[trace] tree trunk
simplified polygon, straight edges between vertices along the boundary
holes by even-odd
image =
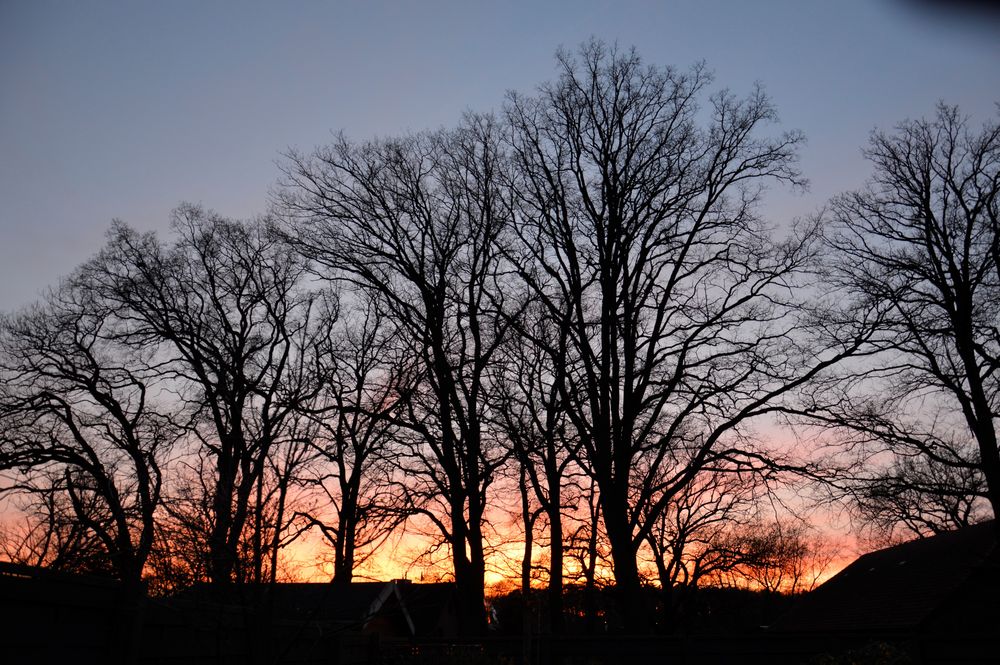
[[[520,466],[519,488],[521,496],[521,507],[524,530],[524,546],[521,565],[522,632],[522,665],[529,665],[531,649],[531,629],[533,621],[533,616],[531,592],[531,567],[532,559],[534,518],[531,513],[529,499],[529,491],[524,462]]]
[[[623,509],[624,503],[618,502],[607,502],[603,507],[604,521],[611,550],[616,587],[615,592],[619,618],[619,631],[629,634],[642,634],[649,631],[648,617],[643,609],[642,592],[635,551],[627,517]]]
[[[550,564],[548,594],[549,616],[549,626],[551,634],[560,634],[563,630],[563,585],[564,551],[561,505],[561,493],[558,478],[553,478],[554,482],[550,486],[550,506],[548,515],[550,527]]]

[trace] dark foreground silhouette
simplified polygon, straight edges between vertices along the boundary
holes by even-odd
[[[640,611],[648,613],[656,633],[643,635],[615,633],[615,589],[597,590],[588,598],[582,588],[566,588],[564,632],[557,635],[543,633],[546,597],[542,591],[526,597],[517,592],[491,600],[489,629],[483,636],[462,635],[454,584],[418,584],[402,580],[335,585],[308,583],[234,586],[223,590],[205,584],[165,598],[150,598],[113,580],[0,563],[0,634],[6,662],[159,663],[595,663],[656,662],[679,663],[901,663],[992,662],[1000,644],[991,623],[1000,585],[993,522],[868,553],[815,591],[802,597],[731,589],[705,589],[668,595],[648,587]]]

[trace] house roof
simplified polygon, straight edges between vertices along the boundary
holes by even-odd
[[[997,541],[994,521],[990,521],[955,531],[912,541],[863,555],[837,575],[806,596],[792,612],[774,624],[773,629],[785,631],[877,631],[909,632],[917,629],[941,627],[956,610],[961,610],[964,626],[975,612],[974,604],[992,602],[986,589],[995,590],[1000,584],[1000,571],[995,554]]]
[[[218,588],[208,584],[199,584],[180,592],[174,596],[174,601],[201,603],[209,602],[234,607],[257,607],[266,608],[276,617],[292,620],[300,620],[340,625],[346,628],[352,627],[363,628],[373,617],[394,611],[398,614],[400,606],[398,591],[394,582],[354,582],[340,585],[328,583],[315,583],[244,584]],[[408,624],[413,623],[403,617]]]
[[[180,600],[211,600],[237,606],[267,606],[274,616],[284,619],[336,625],[344,629],[363,629],[375,618],[391,622],[401,631],[410,635],[424,635],[438,632],[449,611],[454,612],[454,583],[419,584],[403,580],[384,582],[352,582],[347,584],[323,583],[280,583],[272,585],[233,585],[220,597],[218,590],[208,585],[200,585],[178,594]]]
[[[360,582],[342,585],[336,585],[329,583],[284,583],[273,585],[268,591],[274,612],[280,616],[326,621],[349,622],[363,621],[378,613],[395,592],[393,582]]]
[[[455,584],[450,582],[428,583],[397,582],[404,606],[413,620],[415,635],[431,635],[445,627],[441,624],[455,609]]]

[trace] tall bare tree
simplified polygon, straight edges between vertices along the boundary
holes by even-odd
[[[845,305],[843,316],[870,330],[870,362],[851,367],[834,387],[813,396],[812,415],[841,432],[840,443],[854,453],[863,470],[853,480],[868,507],[892,508],[900,523],[923,532],[945,525],[958,526],[981,511],[974,506],[985,498],[995,517],[1000,509],[1000,456],[997,426],[1000,392],[1000,126],[995,120],[975,132],[957,108],[941,105],[932,119],[901,122],[892,133],[874,132],[866,154],[875,171],[864,189],[835,198],[831,206],[833,231],[829,234],[831,285]],[[914,501],[879,502],[873,482]]]
[[[485,627],[483,596],[485,557],[483,528],[493,476],[505,457],[505,447],[496,442],[485,425],[489,367],[505,334],[507,299],[503,286],[503,262],[499,244],[509,223],[509,192],[502,187],[498,130],[492,118],[470,116],[458,130],[355,145],[343,137],[310,156],[290,155],[284,169],[286,176],[279,202],[291,220],[288,230],[295,246],[324,269],[324,276],[356,285],[370,294],[420,362],[421,384],[404,405],[405,415],[399,419],[414,444],[400,458],[409,477],[409,492],[425,517],[434,523],[449,545],[466,629],[477,632]]]
[[[239,555],[254,510],[255,488],[269,468],[269,454],[284,441],[290,445],[303,407],[316,398],[323,382],[314,347],[325,337],[331,317],[312,317],[314,300],[300,282],[306,265],[297,255],[270,236],[265,222],[237,223],[189,205],[177,209],[173,224],[175,240],[170,244],[117,223],[111,230],[107,247],[83,269],[97,295],[125,322],[117,341],[149,355],[149,366],[168,378],[180,411],[186,415],[188,442],[197,449],[190,468],[187,504],[199,514],[186,514],[188,526],[203,529],[193,537],[204,544],[209,578],[219,585],[247,579],[251,573]]]
[[[314,474],[305,478],[316,491],[318,498],[313,509],[305,513],[310,525],[317,527],[334,552],[333,583],[350,583],[356,566],[369,559],[410,513],[394,461],[402,404],[411,388],[407,359],[396,357],[399,349],[374,303],[365,302],[354,312],[345,312],[341,327],[325,352],[330,357],[327,387],[315,413],[316,433],[313,439],[313,447],[317,455]]]
[[[579,443],[563,405],[567,362],[568,329],[555,327],[544,309],[536,304],[525,308],[513,325],[516,331],[503,347],[496,370],[495,413],[519,467],[526,545],[523,578],[526,587],[529,574],[534,518],[543,513],[548,527],[548,625],[553,633],[561,629],[564,558],[564,527],[563,512],[579,493],[572,475],[578,472],[574,461]]]
[[[124,324],[107,302],[98,297],[84,274],[76,274],[48,295],[44,302],[0,321],[0,468],[19,470],[20,479],[11,489],[37,495],[44,510],[36,527],[43,532],[39,561],[55,565],[71,565],[81,551],[91,551],[85,558],[93,560],[93,546],[98,543],[110,570],[125,582],[138,587],[155,540],[154,520],[160,506],[163,483],[162,464],[179,431],[157,404],[163,378],[147,371],[146,359],[118,342]],[[45,553],[54,545],[57,554],[51,560]]]
[[[584,45],[577,55],[559,54],[560,77],[531,97],[512,95],[507,110],[517,171],[519,255],[522,277],[559,327],[569,329],[568,375],[562,400],[582,443],[580,459],[597,484],[625,622],[629,630],[643,630],[637,553],[664,509],[702,471],[715,465],[755,464],[765,457],[749,426],[753,419],[776,409],[780,399],[849,351],[850,342],[821,350],[797,344],[794,330],[803,323],[792,291],[814,258],[816,233],[808,228],[784,241],[775,241],[754,211],[765,183],[801,183],[794,164],[800,134],[760,137],[762,128],[776,120],[774,108],[759,88],[742,100],[725,91],[709,97],[706,109],[697,107],[709,79],[701,66],[687,72],[645,66],[637,55],[594,42]]]

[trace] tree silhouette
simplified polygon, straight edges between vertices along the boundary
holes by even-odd
[[[98,544],[106,560],[105,566],[126,583],[137,586],[154,543],[154,517],[161,502],[163,460],[180,434],[178,428],[158,409],[156,396],[162,377],[146,369],[146,359],[119,343],[125,323],[95,290],[85,273],[77,273],[48,295],[44,303],[0,320],[0,425],[0,468],[21,470],[25,477],[10,489],[38,495],[45,519],[35,526],[44,533],[38,554],[41,560],[57,566],[93,568],[94,550]],[[45,553],[54,544],[57,553],[50,559]]]
[[[303,479],[319,498],[307,517],[310,524],[318,528],[334,551],[334,583],[349,583],[357,565],[368,559],[409,514],[393,457],[397,454],[398,420],[402,409],[401,402],[409,388],[405,361],[395,357],[394,341],[373,302],[358,307],[357,317],[348,313],[324,353],[329,359],[329,374],[323,398],[313,416],[316,430],[312,439],[317,458],[315,475],[303,475]]]
[[[842,432],[839,444],[854,454],[863,469],[853,485],[870,508],[891,506],[877,496],[880,491],[908,492],[910,498],[895,503],[890,512],[920,531],[935,524],[962,525],[973,513],[977,495],[985,494],[995,516],[1000,505],[1000,465],[996,421],[1000,389],[1000,337],[997,326],[1000,309],[1000,125],[994,122],[975,133],[956,108],[941,105],[934,119],[902,122],[893,133],[875,132],[866,154],[875,171],[866,188],[837,198],[832,204],[830,280],[835,293],[846,305],[839,315],[871,338],[864,350],[872,359],[864,365],[852,365],[834,387],[814,395],[811,414]],[[889,451],[890,467],[881,472],[880,453]]]
[[[974,132],[956,108],[874,134],[867,154],[875,173],[864,189],[835,198],[824,213],[779,231],[758,210],[766,187],[805,185],[796,168],[799,133],[776,131],[777,111],[758,86],[745,97],[710,91],[711,77],[701,64],[685,70],[645,65],[635,52],[588,41],[576,53],[559,52],[557,78],[531,93],[510,95],[499,116],[467,114],[456,128],[357,143],[340,136],[309,154],[287,154],[271,217],[238,223],[192,205],[175,211],[172,237],[162,239],[115,222],[101,251],[36,306],[0,319],[0,491],[15,495],[28,520],[0,534],[0,548],[12,559],[80,571],[112,573],[136,588],[151,579],[154,594],[208,580],[230,600],[231,584],[257,590],[242,597],[261,604],[269,584],[290,575],[288,545],[308,532],[323,538],[332,551],[335,588],[348,583],[381,546],[416,531],[429,538],[420,557],[450,563],[462,632],[481,635],[487,567],[521,544],[519,527],[504,533],[505,509],[523,529],[521,591],[527,602],[533,581],[546,580],[549,629],[570,627],[579,607],[563,596],[577,584],[588,631],[652,629],[654,601],[666,608],[667,631],[684,626],[675,610],[686,593],[704,584],[792,592],[814,585],[831,558],[804,525],[762,510],[763,498],[779,500],[792,473],[825,480],[870,532],[891,539],[979,522],[1000,505],[1000,123]],[[826,457],[807,458],[772,438],[776,416],[825,427]]]
[[[324,269],[321,275],[357,286],[377,302],[413,358],[420,359],[420,384],[404,405],[406,412],[397,422],[409,432],[412,446],[399,458],[408,477],[407,489],[415,509],[435,525],[449,545],[466,628],[474,632],[485,628],[483,593],[485,562],[483,528],[488,492],[507,451],[486,427],[488,371],[507,328],[501,239],[510,221],[508,190],[502,189],[498,126],[489,117],[469,116],[458,130],[355,145],[343,137],[309,157],[291,154],[279,203],[291,220],[286,230],[293,245]]]
[[[305,262],[268,235],[266,223],[234,223],[196,207],[183,206],[174,215],[175,241],[171,246],[119,224],[113,227],[106,248],[83,269],[96,293],[125,323],[118,339],[123,344],[147,354],[149,366],[171,380],[179,414],[183,415],[189,443],[196,448],[187,464],[189,488],[184,519],[188,527],[202,530],[193,537],[204,542],[208,558],[207,573],[213,582],[224,585],[251,575],[239,553],[253,515],[255,491],[269,467],[269,457],[278,445],[293,445],[303,406],[316,398],[322,385],[313,348],[332,321],[309,318],[315,299],[300,288]]]
[[[580,472],[574,466],[579,444],[565,411],[562,395],[566,392],[566,359],[568,330],[555,327],[543,308],[536,304],[525,308],[513,324],[516,334],[511,335],[498,358],[495,382],[497,386],[495,411],[501,431],[511,447],[512,455],[519,467],[519,478],[526,543],[521,585],[526,588],[530,570],[533,520],[544,513],[548,527],[548,592],[549,628],[557,633],[562,623],[562,595],[564,560],[564,527],[563,512],[579,492],[572,476]]]
[[[808,349],[796,342],[796,328],[806,324],[793,290],[814,260],[816,233],[807,227],[784,242],[773,241],[754,209],[767,182],[800,183],[793,161],[801,136],[790,132],[769,139],[758,136],[762,128],[776,119],[774,108],[759,88],[743,101],[725,91],[711,96],[704,112],[697,105],[709,79],[701,66],[686,72],[644,66],[637,55],[594,42],[584,45],[577,56],[559,54],[560,78],[532,97],[512,96],[508,105],[518,208],[516,263],[531,292],[544,304],[556,325],[569,331],[567,379],[562,397],[567,413],[581,440],[581,462],[596,481],[625,622],[630,630],[643,630],[637,553],[661,514],[699,473],[716,465],[755,466],[767,460],[748,427],[753,418],[777,409],[780,399],[850,351],[850,343]]]

